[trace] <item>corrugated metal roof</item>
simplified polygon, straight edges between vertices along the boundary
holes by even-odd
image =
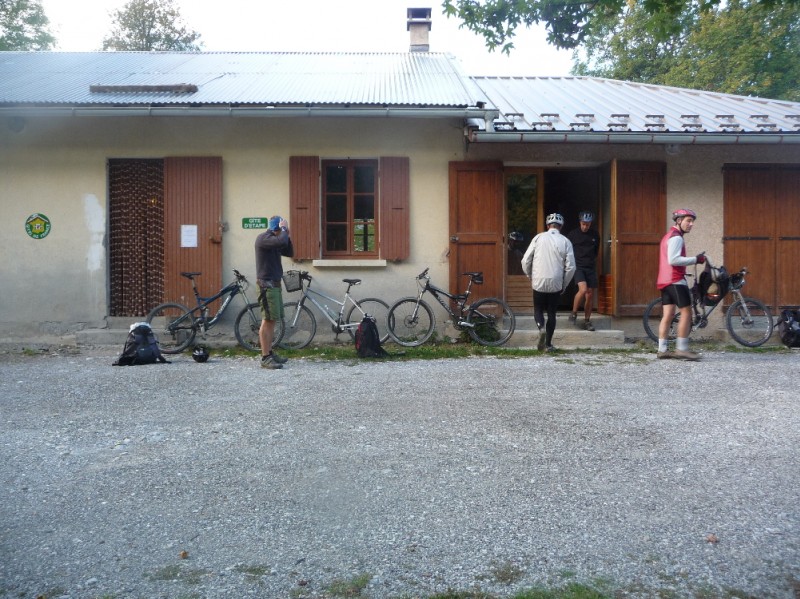
[[[480,92],[463,73],[454,57],[441,53],[237,53],[105,52],[83,53],[43,52],[1,52],[0,57],[0,105],[32,104],[86,106],[137,105],[343,105],[424,107],[473,107],[485,102]],[[132,91],[133,86],[170,86],[178,84],[196,85],[196,92]],[[91,92],[91,86],[120,87],[117,91]]]
[[[267,116],[272,106],[286,114],[299,109],[331,115],[375,114],[404,115],[414,109],[414,116],[464,116],[476,141],[600,141],[656,143],[683,134],[687,137],[677,143],[694,143],[701,136],[706,143],[726,143],[740,135],[758,143],[779,143],[800,141],[800,103],[796,103],[588,77],[467,77],[454,57],[443,53],[419,52],[402,53],[138,52],[0,52],[0,109],[39,107],[111,114],[123,109],[128,114],[214,114],[227,111]],[[499,113],[492,130],[489,122]]]
[[[475,82],[500,112],[500,118],[495,121],[495,132],[568,132],[705,133],[800,132],[800,103],[765,99],[588,77],[472,77]]]

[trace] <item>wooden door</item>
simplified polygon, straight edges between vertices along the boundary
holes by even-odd
[[[613,289],[613,316],[637,316],[642,314],[648,302],[657,295],[656,282],[658,270],[659,248],[660,241],[667,229],[666,208],[666,164],[659,162],[616,162],[612,163],[611,190],[611,258]]]
[[[774,306],[800,306],[800,279],[798,265],[798,257],[800,257],[800,169],[779,169],[776,175],[776,297],[774,301],[769,303]]]
[[[222,159],[217,157],[168,158],[164,160],[164,211],[165,233],[164,301],[179,301],[191,307],[195,303],[190,282],[179,274],[186,271],[203,273],[197,280],[201,295],[210,296],[222,287]],[[237,266],[241,271],[253,267],[253,263]]]
[[[758,166],[726,167],[724,175],[724,262],[730,272],[746,266],[749,272],[744,294],[756,298],[771,306],[800,306],[800,281],[798,281],[796,261],[800,251],[800,168],[758,164]]]
[[[501,163],[489,162],[451,162],[449,168],[449,225],[450,241],[449,245],[450,283],[450,292],[461,292],[468,281],[463,272],[480,271],[484,272],[484,284],[473,288],[472,300],[489,296],[502,296],[503,290],[503,172]]]

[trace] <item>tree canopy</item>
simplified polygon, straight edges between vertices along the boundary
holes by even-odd
[[[25,50],[43,51],[52,49],[56,40],[49,30],[49,21],[43,10],[39,0],[0,0],[0,51]]]
[[[202,34],[188,28],[183,22],[180,13],[173,0],[129,0],[124,6],[113,13],[112,32],[103,41],[103,50],[132,51],[200,51],[203,44],[198,41]]]
[[[446,15],[459,18],[465,27],[484,37],[487,47],[492,50],[497,49],[507,53],[513,49],[513,39],[518,28],[541,23],[546,26],[548,42],[559,48],[573,49],[581,45],[596,23],[611,18],[619,19],[627,8],[632,7],[641,12],[642,26],[657,39],[665,39],[679,31],[685,14],[690,12],[705,13],[728,3],[723,0],[595,0],[591,1],[573,0],[443,0],[443,8]],[[783,5],[799,5],[800,0],[756,0],[757,4],[767,9]]]
[[[647,27],[648,17],[639,4],[630,5],[621,19],[611,18],[596,21],[584,41],[582,52],[586,59],[576,61],[573,73],[664,85],[796,101],[800,101],[800,4],[777,5],[769,8],[753,0],[729,0],[725,6],[719,6],[704,12],[694,7],[676,19],[679,29],[665,38],[656,37]]]

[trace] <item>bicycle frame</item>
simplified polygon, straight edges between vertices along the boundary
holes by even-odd
[[[454,322],[461,326],[467,301],[471,292],[471,288],[473,281],[471,276],[465,293],[459,294],[452,294],[447,291],[432,284],[429,276],[425,275],[425,285],[420,285],[420,290],[418,293],[417,302],[421,301],[425,293],[430,293],[437,301],[450,315]],[[439,296],[442,295],[449,299],[459,310],[458,316],[451,308],[446,301]]]
[[[718,306],[723,304],[722,300],[715,304],[708,306],[703,302],[699,290],[699,285],[697,275],[688,274],[685,276],[694,278],[694,284],[690,286],[690,291],[692,302],[692,310],[693,314],[691,332],[707,327],[708,319]],[[749,311],[741,291],[744,281],[742,284],[736,287],[731,287],[725,295],[733,295],[733,300],[729,305],[740,302],[749,319],[750,316]],[[731,277],[739,275],[743,281],[748,269],[742,268],[738,273],[734,273]]]
[[[349,293],[350,288],[353,284],[349,284],[342,301],[315,289],[311,289],[311,281],[309,281],[307,286],[304,287],[302,295],[298,302],[298,306],[303,306],[307,300],[311,302],[325,318],[329,321],[332,326],[336,327],[336,332],[340,333],[352,328],[353,329],[358,328],[358,323],[354,323],[350,325],[344,323],[344,314],[346,306],[350,303],[358,308],[358,304]],[[339,306],[339,311],[335,319],[331,316],[332,311],[329,307],[316,299],[317,297],[331,302]],[[287,323],[287,327],[294,327],[300,312],[298,309],[292,322]]]

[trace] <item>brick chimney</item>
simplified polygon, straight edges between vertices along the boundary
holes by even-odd
[[[410,33],[410,52],[429,52],[429,33],[431,29],[431,8],[407,8],[407,29]]]

